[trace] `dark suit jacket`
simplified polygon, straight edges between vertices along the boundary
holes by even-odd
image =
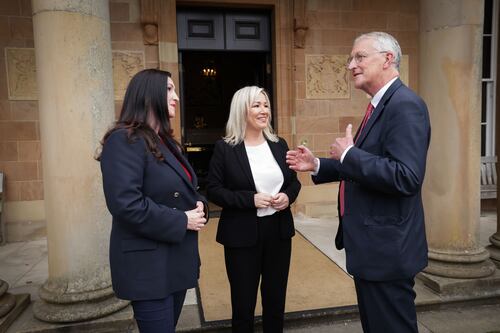
[[[225,246],[232,247],[247,247],[257,245],[257,211],[254,201],[254,195],[257,193],[245,147],[243,142],[234,147],[221,140],[215,143],[214,153],[211,160],[208,179],[207,194],[209,199],[223,208],[219,222],[216,240]],[[294,171],[290,170],[286,163],[286,154],[288,147],[285,141],[280,138],[279,142],[272,142],[268,140],[269,147],[284,176],[284,182],[280,191],[288,195],[290,205],[296,200],[301,186]],[[281,238],[291,238],[295,233],[291,209],[287,208],[274,214],[280,219]]]
[[[173,292],[197,286],[200,263],[198,249],[197,232],[187,230],[187,217],[184,212],[196,208],[196,201],[204,199],[196,192],[197,184],[196,175],[186,160],[178,154],[183,163],[192,175],[192,183],[188,178],[177,159],[164,145],[159,146],[166,160],[160,162],[148,151],[144,139],[138,138],[131,142],[127,139],[126,130],[119,129],[113,132],[104,143],[101,159],[101,166],[106,204],[113,218],[110,243],[110,264],[113,287],[116,294],[119,298],[131,300],[140,300],[164,298]]]
[[[430,139],[430,123],[427,108],[423,100],[397,79],[388,89],[377,106],[355,144],[347,153],[342,163],[331,159],[321,159],[319,174],[312,179],[316,183],[321,183],[345,179],[345,212],[340,222],[336,240],[337,249],[345,246],[348,271],[354,276],[368,280],[388,280],[412,277],[427,265],[427,248],[421,192],[426,166],[426,157]]]

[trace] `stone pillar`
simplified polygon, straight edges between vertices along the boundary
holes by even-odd
[[[491,244],[486,248],[489,250],[491,258],[498,268],[500,268],[500,219],[498,218],[500,215],[500,193],[498,183],[497,186],[497,199],[496,203],[497,211],[497,229],[496,233],[491,236],[490,239]],[[500,105],[500,84],[497,83],[496,88],[496,101],[497,109]],[[496,134],[496,155],[498,156],[500,153],[500,135]],[[496,116],[496,133],[500,133],[500,117]],[[500,78],[500,66],[497,66],[497,78]],[[496,33],[500,35],[500,26],[497,25],[497,29]],[[500,48],[497,44],[497,52],[500,51]],[[497,164],[497,174],[499,169],[498,162]]]
[[[490,237],[490,239],[491,245],[487,246],[487,250],[488,249],[490,253],[491,259],[500,270],[500,224],[497,220],[497,232]],[[497,211],[497,215],[498,217],[498,213]]]
[[[172,74],[172,78],[177,87],[181,87],[179,79],[179,62],[178,55],[176,13],[177,13],[176,4],[176,0],[148,0],[143,2],[149,2],[150,9],[159,9],[160,15],[155,15],[150,12],[149,15],[150,17],[154,16],[158,21],[158,37],[159,41],[158,45],[159,55],[159,63],[160,69],[168,71]],[[177,116],[173,118],[172,126],[174,137],[181,143],[181,117],[180,112]],[[144,10],[140,15],[145,15]],[[182,94],[182,88],[179,88]],[[145,9],[143,5],[142,9]]]
[[[49,276],[39,293],[41,300],[35,303],[33,310],[36,318],[50,322],[67,322],[87,320],[104,316],[127,306],[128,302],[116,299],[111,288],[108,260],[108,248],[111,220],[104,202],[99,165],[93,158],[104,131],[113,123],[114,114],[109,9],[108,1],[78,0],[32,0],[34,35],[37,69],[44,190],[47,225]]]
[[[424,204],[426,216],[426,226],[429,245],[429,266],[423,271],[435,276],[462,279],[480,278],[492,275],[496,268],[489,258],[489,253],[479,243],[480,193],[480,146],[482,27],[484,4],[482,0],[437,1],[429,0],[422,0],[420,10],[420,35],[419,92],[427,103],[430,111],[432,134],[424,190]]]
[[[21,314],[30,304],[30,295],[26,294],[14,295],[7,292],[9,287],[8,283],[0,279],[0,332],[6,332],[11,325]]]
[[[14,307],[16,303],[15,297],[7,292],[8,288],[8,283],[0,279],[0,318],[1,318],[7,315]]]

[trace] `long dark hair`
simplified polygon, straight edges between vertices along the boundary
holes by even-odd
[[[173,132],[168,113],[167,90],[168,78],[172,76],[170,72],[154,69],[146,69],[137,73],[131,80],[127,88],[119,118],[115,123],[113,127],[107,131],[101,141],[101,146],[105,143],[110,134],[117,129],[126,129],[129,142],[133,142],[139,137],[143,137],[146,142],[148,150],[159,160],[163,160],[163,155],[158,147],[161,138],[165,143],[170,142],[180,147],[178,143],[173,139]],[[154,118],[159,126],[158,136],[155,131],[148,123],[150,117]],[[100,160],[100,152],[95,159]]]

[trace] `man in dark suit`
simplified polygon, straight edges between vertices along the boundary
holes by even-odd
[[[364,119],[354,138],[351,133],[352,125],[347,125],[345,137],[337,138],[331,146],[331,158],[316,158],[304,145],[287,153],[287,162],[291,169],[298,171],[311,171],[315,184],[340,180],[339,195],[339,227],[335,241],[338,250],[345,247],[348,271],[353,275],[357,293],[360,315],[364,332],[398,333],[418,331],[415,306],[414,276],[427,265],[427,247],[421,191],[424,178],[427,152],[430,139],[430,124],[427,108],[423,100],[399,80],[399,64],[401,57],[401,50],[398,43],[391,35],[380,32],[373,32],[360,36],[355,40],[347,66],[351,72],[355,87],[364,91],[372,97]]]

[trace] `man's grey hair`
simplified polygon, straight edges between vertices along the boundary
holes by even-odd
[[[371,33],[366,33],[359,36],[355,39],[354,44],[363,39],[372,39],[374,42],[374,46],[376,50],[382,52],[387,51],[393,54],[394,58],[392,63],[396,68],[399,72],[399,68],[401,60],[402,54],[400,46],[397,40],[391,35],[387,33],[383,32],[369,32]]]

